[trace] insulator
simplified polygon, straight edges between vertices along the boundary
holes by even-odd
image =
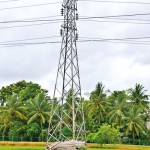
[[[62,28],[61,30],[60,28],[60,34],[62,37],[63,32]]]
[[[79,18],[79,16],[77,12],[76,14],[76,20],[80,19]]]
[[[78,40],[78,33],[76,33],[76,40]]]
[[[64,13],[64,9],[62,7],[61,12],[62,17]]]

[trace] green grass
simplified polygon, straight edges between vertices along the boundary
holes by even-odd
[[[142,146],[128,145],[106,145],[102,148],[88,148],[88,150],[150,150],[150,147],[146,146]],[[43,146],[0,146],[0,150],[45,150],[45,147]]]
[[[44,150],[44,147],[42,146],[0,146],[0,150]]]
[[[45,147],[41,146],[0,146],[0,150],[45,150]],[[93,148],[88,148],[88,150],[105,150],[107,149]],[[111,150],[113,149],[108,149]]]

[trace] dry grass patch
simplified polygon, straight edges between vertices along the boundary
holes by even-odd
[[[46,143],[44,142],[0,142],[0,145],[3,146],[45,146]]]

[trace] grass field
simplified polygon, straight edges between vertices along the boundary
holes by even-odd
[[[120,148],[118,147],[114,147],[110,148],[108,147],[106,148],[107,147],[103,148],[88,148],[88,150],[150,150],[150,147],[134,146],[135,147],[131,146],[122,146],[124,145],[120,146]],[[0,146],[0,150],[45,150],[45,147],[41,146]]]
[[[0,142],[0,150],[45,150],[45,143],[40,142],[34,143],[36,142]],[[99,146],[100,145],[92,144],[87,144],[88,148],[89,146],[88,150],[150,150],[150,146],[145,146],[129,145],[124,145],[120,144],[114,145],[104,145],[103,148],[95,148]]]

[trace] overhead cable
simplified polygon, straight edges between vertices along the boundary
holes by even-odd
[[[21,8],[27,8],[32,7],[45,6],[47,5],[58,4],[62,2],[50,2],[52,3],[48,3],[36,4],[30,5],[20,6],[10,7],[0,8],[0,11],[3,10],[18,9]]]
[[[121,17],[127,17],[140,16],[146,16],[150,15],[149,11],[148,13],[143,13],[129,14],[116,15],[102,16],[86,16],[78,18],[80,19],[91,19],[104,18],[114,18],[118,17],[116,18]]]
[[[14,40],[4,41],[0,41],[1,44],[10,43],[20,42],[21,40],[21,42],[24,41],[31,41],[35,40],[48,39],[54,38],[58,38],[61,36],[47,36],[45,37],[38,37],[32,38],[20,39]]]
[[[136,0],[136,2],[122,1],[115,1],[107,0],[103,1],[103,0],[102,1],[98,0],[77,0],[80,2],[84,1],[83,2],[85,1],[90,2],[106,3],[113,3],[126,4],[139,4],[150,5],[150,3],[146,2],[137,2]]]
[[[5,29],[18,28],[26,27],[35,26],[45,25],[52,24],[56,24],[62,22],[60,21],[54,21],[52,22],[40,23],[34,24],[20,25],[12,26],[4,27],[0,27],[0,30]]]
[[[140,16],[146,16],[150,15],[150,13],[140,13],[136,14],[128,14],[118,15],[102,16],[82,16],[79,18],[80,20],[95,19],[117,19],[115,18],[119,19],[118,18],[122,20],[128,20],[143,21],[150,21],[150,20],[145,20],[147,19],[143,20],[139,19],[122,18],[120,17],[125,17]],[[51,21],[49,20],[42,20],[46,18],[51,18],[51,17],[55,18],[56,17],[60,17],[60,15],[55,15],[53,16],[47,16],[39,17],[29,18],[17,20],[9,20],[1,21],[0,23],[11,23],[26,22],[30,22],[45,21]],[[56,20],[51,20],[53,21],[64,20],[62,19],[54,19]],[[38,20],[35,20],[36,19]]]
[[[62,42],[60,41],[52,41],[46,42],[48,41],[44,42],[43,41],[41,42],[31,42],[17,43],[12,44],[14,43],[7,43],[3,44],[1,43],[0,45],[2,45],[0,48],[11,47],[26,46],[36,45],[51,44],[57,44]],[[90,42],[103,42],[116,43],[131,44],[138,45],[136,44],[140,45],[138,44],[143,45],[150,45],[150,43],[145,43],[141,41],[142,42],[137,42],[133,41],[129,42],[131,41],[111,41],[107,39],[95,40],[97,39],[93,40],[95,39],[88,39],[86,40],[79,40],[76,42],[83,43],[87,42],[85,43]]]
[[[105,22],[110,23],[120,23],[133,24],[138,24],[141,25],[139,24],[144,25],[149,25],[150,23],[150,22],[132,22],[120,21],[116,21],[110,20],[112,21],[108,21],[98,20],[88,19],[86,20],[81,20],[79,21],[84,21],[88,22],[86,21],[91,22],[102,22],[107,23]]]
[[[6,0],[4,1],[0,1],[0,3],[6,3],[10,2],[21,1],[19,0]]]
[[[144,40],[142,39],[146,40],[144,39],[150,39],[149,35],[147,38],[146,36],[142,37],[133,37],[119,38],[107,38],[93,37],[88,37],[82,36],[78,38],[83,39],[91,39],[106,40],[118,40],[122,41],[127,40]],[[14,40],[4,41],[0,41],[1,44],[10,43],[14,43],[20,41],[28,41],[45,39],[58,38],[62,36],[46,36],[44,37],[36,37],[32,38],[20,39]]]
[[[32,22],[43,21],[45,20],[41,20],[39,19],[51,18],[60,17],[60,15],[56,15],[52,16],[48,16],[40,17],[28,18],[22,19],[18,20],[20,19],[16,20],[10,20],[0,21],[1,24],[6,23],[14,23],[27,22]],[[51,20],[52,21],[58,21],[58,19],[53,20],[55,19]],[[60,20],[60,19],[59,18],[59,20]],[[62,20],[62,19],[61,18],[61,20]],[[49,19],[49,21],[50,21],[50,20]]]

